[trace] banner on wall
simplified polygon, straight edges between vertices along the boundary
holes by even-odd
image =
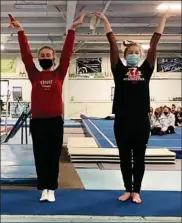
[[[176,57],[170,58],[166,58],[158,57],[157,60],[157,72],[161,73],[172,72],[182,72],[182,58]]]
[[[1,78],[27,78],[27,74],[25,68],[25,67],[22,61],[16,58],[1,58]]]
[[[94,78],[99,78],[104,77],[104,74],[102,72],[102,58],[78,58],[76,62],[76,72],[75,76],[71,75],[71,77],[77,77]]]
[[[16,68],[17,62],[16,58],[1,58],[1,73],[16,73]]]

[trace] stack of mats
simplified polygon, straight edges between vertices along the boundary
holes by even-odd
[[[68,145],[67,145],[70,156],[73,163],[119,163],[119,153],[117,148],[99,148],[97,144],[94,139],[90,137],[86,138],[82,137],[72,138],[72,137],[68,139]],[[176,161],[176,154],[173,152],[171,152],[167,149],[147,149],[145,159],[146,164],[147,163],[162,164],[174,164]]]
[[[36,179],[37,181],[35,166],[33,156],[32,145],[1,145],[1,185],[11,184],[22,185],[30,185],[32,186],[36,184]]]
[[[116,147],[113,130],[112,131],[113,121],[109,120],[105,120],[93,119],[95,120],[87,119],[83,119],[83,123],[87,131],[91,137],[69,138],[68,141],[68,145],[67,145],[70,156],[73,163],[119,163],[119,155],[118,150]],[[148,147],[146,153],[145,159],[146,163],[161,164],[176,164],[176,153],[172,151],[165,147],[157,146],[155,147]],[[104,124],[104,129],[102,128]],[[107,132],[107,136],[106,133],[104,133]]]

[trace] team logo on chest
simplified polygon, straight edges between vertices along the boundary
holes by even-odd
[[[131,82],[136,83],[138,81],[144,81],[145,80],[142,76],[141,70],[140,72],[137,68],[129,68],[129,69],[126,75],[128,77],[126,77],[122,80],[127,81],[133,81]]]
[[[51,86],[52,86],[53,80],[41,80],[40,83],[41,87],[45,90],[50,90]]]

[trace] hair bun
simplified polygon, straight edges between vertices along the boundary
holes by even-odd
[[[130,45],[134,44],[134,42],[129,40],[124,40],[123,43],[124,46],[126,47]]]

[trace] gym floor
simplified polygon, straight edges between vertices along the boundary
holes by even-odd
[[[106,213],[101,217],[97,217],[97,215],[85,214],[85,218],[82,214],[85,212],[77,210],[77,213],[82,213],[80,214],[58,215],[59,211],[54,210],[56,215],[52,214],[54,222],[112,222],[121,222],[144,222],[157,222],[157,219],[172,220],[179,221],[179,216],[168,216],[167,212],[176,208],[178,209],[179,203],[172,208],[164,202],[171,202],[171,206],[175,199],[179,201],[179,194],[175,194],[181,192],[181,159],[177,159],[176,164],[160,164],[147,164],[142,187],[142,194],[145,203],[141,205],[141,210],[138,210],[138,214],[120,217],[113,217],[116,216],[121,216],[123,215],[111,215],[109,218]],[[93,199],[94,195],[98,202],[105,202],[110,199],[116,200],[117,196],[124,190],[124,187],[118,163],[113,164],[109,163],[70,163],[70,159],[66,148],[69,138],[74,137],[80,137],[78,138],[88,137],[87,131],[79,122],[77,127],[74,122],[67,121],[65,125],[64,146],[60,162],[59,188],[68,190],[72,193],[72,188],[76,190],[72,198],[74,199],[78,198],[79,200],[83,196],[80,191],[80,189],[89,193],[84,195],[84,200],[90,199],[91,208],[99,206],[95,205]],[[30,191],[34,190],[36,176],[34,167],[32,149],[32,144],[30,134],[28,137],[28,145],[20,145],[21,131],[19,130],[17,134],[5,144],[1,147],[1,156],[2,168],[1,181],[3,184],[4,193],[2,193],[2,198],[4,206],[4,211],[2,205],[2,222],[33,222],[31,221],[45,222],[50,220],[49,215],[44,215],[40,213],[36,212],[34,208],[30,211],[25,210],[21,213],[11,208],[7,209],[7,205],[9,205],[7,195],[8,195],[12,205],[20,195],[24,197],[18,198],[28,206],[28,201],[23,200],[27,197],[34,196],[34,201],[29,202],[30,210],[32,205],[36,206],[38,197],[38,193],[31,195]],[[163,206],[162,210],[159,208],[153,211],[157,216],[150,216],[145,207],[147,202],[152,202],[152,198],[155,194],[158,198],[154,202],[158,200],[158,204],[155,206]],[[59,190],[57,194],[60,205],[65,202],[69,203],[69,196],[66,201],[59,198],[63,196]],[[165,201],[160,193],[165,193],[169,200]],[[10,192],[6,193],[6,192],[11,190],[15,191],[12,193],[13,199]],[[46,214],[46,208],[41,211]],[[54,213],[53,207],[50,213]],[[126,209],[123,214],[128,213]],[[174,211],[178,213],[179,209]],[[6,213],[15,213],[11,215]],[[8,181],[11,185],[7,185]],[[92,213],[96,213],[94,209]],[[19,185],[24,184],[23,187]],[[93,192],[95,194],[89,194]],[[152,211],[152,207],[149,207]],[[134,214],[136,210],[133,210]],[[141,216],[137,216],[141,213]]]

